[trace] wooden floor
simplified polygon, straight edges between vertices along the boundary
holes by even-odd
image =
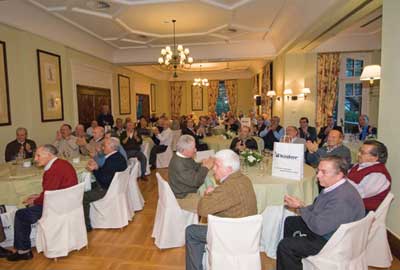
[[[34,260],[26,261],[15,263],[11,263],[4,259],[0,259],[0,270],[6,269],[31,270],[74,270],[78,269],[93,270],[153,270],[180,270],[185,269],[185,252],[184,248],[178,248],[160,251],[154,244],[151,235],[157,202],[157,188],[155,175],[153,171],[148,182],[140,182],[139,184],[146,202],[144,210],[136,214],[133,221],[123,230],[94,230],[89,233],[89,247],[79,251],[71,252],[69,256],[65,258],[60,258],[57,262],[46,258],[41,254],[34,253]],[[263,270],[270,270],[275,269],[275,261],[266,257],[263,252],[262,257]],[[396,258],[391,269],[400,269],[400,263]],[[166,176],[166,170],[161,170],[161,175]]]

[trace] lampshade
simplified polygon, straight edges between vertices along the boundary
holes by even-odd
[[[302,94],[310,94],[311,92],[310,88],[303,88],[302,90]]]
[[[293,94],[293,93],[292,89],[285,89],[283,93],[285,95],[289,95]]]
[[[274,90],[270,90],[267,92],[267,96],[269,97],[273,97],[276,96],[276,92]]]
[[[369,66],[365,66],[359,79],[363,81],[368,80],[373,82],[373,80],[379,80],[381,77],[381,67],[378,65],[367,65]]]

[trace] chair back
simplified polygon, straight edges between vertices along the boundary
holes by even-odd
[[[199,151],[196,153],[195,161],[198,162],[200,162],[205,159],[206,159],[215,155],[215,152],[212,148],[211,150]]]
[[[393,192],[392,194],[390,191],[382,202],[377,209],[375,213],[375,220],[372,225],[371,230],[372,231],[377,225],[378,224],[386,224],[386,218],[391,204],[394,198]]]
[[[123,194],[126,192],[128,183],[129,177],[130,168],[129,167],[124,171],[120,172],[116,172],[110,185],[104,198],[108,198]]]
[[[208,261],[208,269],[238,269],[243,270],[248,269],[252,269],[256,270],[261,269],[260,246],[260,241],[262,225],[262,215],[257,215],[240,218],[224,218],[208,215],[208,222],[207,243]]]
[[[142,210],[144,206],[144,199],[138,185],[137,179],[139,175],[140,165],[136,158],[135,158],[130,168],[129,169],[130,173],[128,183],[127,195],[128,197],[128,205],[131,211],[133,212]]]
[[[68,188],[51,191],[45,191],[44,195],[43,212],[42,216],[47,216],[48,214],[65,215],[73,211],[82,207],[82,203],[85,185],[85,183],[81,183]]]
[[[180,211],[181,209],[169,185],[167,181],[158,173],[156,173],[159,195],[159,203],[166,208],[173,209],[177,211]]]
[[[374,213],[372,210],[367,216],[360,220],[352,223],[342,224],[332,236],[317,256],[322,256],[331,260],[336,261],[350,261],[355,258],[359,258],[365,251],[367,246],[368,236],[369,231],[374,218]]]

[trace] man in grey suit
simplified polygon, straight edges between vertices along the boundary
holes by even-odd
[[[197,209],[197,202],[199,198],[197,198],[197,190],[203,183],[209,171],[213,166],[213,159],[209,158],[202,161],[202,163],[196,163],[193,158],[195,157],[196,153],[195,141],[193,137],[189,135],[182,135],[177,142],[177,151],[173,156],[168,167],[169,183],[174,194],[181,206],[182,207],[191,210],[191,208]],[[186,204],[181,204],[182,200],[191,201],[192,208]]]

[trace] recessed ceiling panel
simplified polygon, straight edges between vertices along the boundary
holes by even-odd
[[[78,24],[83,27],[93,32],[103,38],[118,37],[127,32],[120,25],[111,19],[104,18],[92,15],[80,13],[81,12],[67,11],[62,11],[57,13]]]
[[[275,18],[278,14],[282,6],[286,2],[283,0],[258,0],[256,1],[252,1],[247,4],[242,6],[234,11],[233,19],[234,23],[241,24],[249,27],[258,28],[269,28]]]
[[[119,17],[123,22],[133,29],[144,32],[162,34],[172,34],[173,28],[172,19],[176,19],[176,34],[189,33],[199,33],[208,31],[222,25],[226,24],[230,17],[230,12],[216,7],[199,2],[177,2],[179,3],[158,4],[148,5],[132,6],[126,9]]]
[[[209,43],[213,43],[218,42],[222,43],[225,41],[222,39],[217,37],[209,36],[194,36],[192,37],[180,37],[176,39],[176,43],[185,45],[186,44],[190,44]],[[171,38],[164,38],[160,39],[157,39],[151,42],[151,44],[156,45],[173,45],[173,39]]]
[[[64,6],[67,6],[68,2],[67,0],[36,0],[34,1],[48,8]]]

